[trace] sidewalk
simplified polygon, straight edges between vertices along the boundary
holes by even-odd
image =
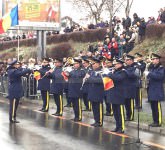
[[[165,136],[165,127],[149,127],[148,124],[144,123],[140,123],[140,130],[148,132],[155,133]],[[30,106],[32,106],[28,108],[32,108],[37,107],[38,109],[42,107],[42,101],[37,99],[38,100],[30,99],[25,99],[24,97],[24,99],[20,101],[20,107],[25,105]],[[142,112],[143,112],[151,116],[151,110],[150,105],[145,98],[143,101],[143,107]],[[126,128],[132,127],[131,128],[137,129],[137,122],[135,121],[131,121],[129,122],[125,122]],[[114,118],[109,116],[105,116],[104,119],[104,121],[106,124],[110,122],[111,123],[115,124],[115,122]],[[83,111],[83,118],[85,118],[85,117],[93,119],[93,114],[94,113],[90,112]],[[53,112],[55,112],[56,109],[55,106],[53,99],[51,99],[50,102],[50,110]],[[71,108],[64,107],[64,112],[73,114],[73,109]],[[1,101],[0,102],[6,103],[6,101],[7,99],[1,96],[0,97]],[[165,104],[163,101],[162,106],[162,110],[165,110]],[[137,110],[135,110],[135,118],[137,121]],[[165,112],[163,112],[163,118],[165,118]],[[65,106],[65,102],[64,100],[64,104]]]

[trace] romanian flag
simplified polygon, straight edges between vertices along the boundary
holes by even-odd
[[[66,82],[68,82],[68,78],[65,73],[66,72],[62,72],[61,74]]]
[[[38,81],[40,78],[41,80],[41,76],[40,72],[36,71],[34,73],[34,78]]]
[[[108,77],[103,77],[104,91],[105,89],[105,91],[110,89],[114,87],[114,84],[112,79]]]
[[[3,19],[0,19],[0,34],[4,33],[12,26],[18,25],[18,5],[17,5],[11,10],[12,11],[1,18]]]

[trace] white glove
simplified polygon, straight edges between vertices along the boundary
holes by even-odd
[[[107,68],[104,68],[103,70],[103,74],[109,74],[110,72],[111,71]]]
[[[149,72],[150,71],[144,71],[144,75],[147,76],[148,76]]]
[[[85,75],[86,80],[87,79],[91,76],[87,73],[86,75]]]
[[[74,69],[71,67],[67,67],[66,71],[69,72],[70,72]]]

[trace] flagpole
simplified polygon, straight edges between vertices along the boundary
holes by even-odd
[[[19,62],[20,49],[20,45],[19,32],[19,25],[18,27],[17,34],[18,42],[17,53],[17,57],[19,58],[17,58]]]

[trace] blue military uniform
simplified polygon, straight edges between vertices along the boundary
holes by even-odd
[[[52,93],[54,97],[55,103],[57,107],[57,110],[55,114],[52,114],[58,116],[62,116],[63,112],[63,95],[64,83],[64,79],[61,73],[62,73],[62,66],[60,67],[55,67],[54,71],[50,74],[49,73],[50,78],[51,76],[52,82],[50,86],[50,93]]]
[[[9,115],[9,119],[11,123],[17,123],[16,118],[16,113],[19,103],[20,98],[24,95],[23,90],[21,77],[27,74],[27,73],[31,73],[31,70],[29,69],[24,69],[24,70],[21,68],[16,68],[12,65],[15,65],[17,62],[17,60],[14,61],[9,64],[10,65],[7,69],[8,77],[9,80],[8,85],[8,97],[10,101]]]
[[[92,106],[93,113],[94,117],[95,123],[91,124],[92,126],[97,127],[101,127],[103,124],[103,107],[104,91],[104,87],[102,77],[100,73],[99,72],[101,71],[101,67],[100,67],[96,69],[91,71],[92,72],[89,72],[90,77],[87,80],[88,84],[89,82],[88,91],[88,99],[90,99]],[[93,58],[94,63],[100,63],[100,60],[96,58]]]
[[[82,101],[81,103],[82,93],[81,87],[82,85],[82,81],[85,75],[85,71],[80,67],[78,68],[73,70],[69,73],[68,88],[68,97],[70,98],[73,105],[74,115],[75,113],[75,118],[73,119],[75,122],[83,120],[82,119]],[[79,59],[74,59],[75,63],[77,63],[81,64],[81,60]]]
[[[41,79],[39,80],[38,81],[38,90],[42,91],[41,92],[41,96],[43,101],[43,105],[41,111],[44,112],[48,112],[49,108],[49,99],[50,83],[50,77],[49,79],[46,75],[46,71],[47,72],[51,69],[49,64],[45,65],[42,65],[42,67],[39,71],[41,75]],[[46,59],[47,61],[49,60],[47,59]]]
[[[157,127],[161,126],[162,122],[162,114],[161,101],[164,101],[164,95],[163,82],[165,78],[165,70],[163,66],[159,63],[155,65],[154,64],[150,67],[148,76],[147,77],[149,81],[148,88],[147,87],[148,93],[148,100],[151,104],[152,113],[153,121],[153,123],[149,125],[153,127]],[[156,54],[152,54],[152,55],[151,59],[156,58],[156,59],[160,59],[160,56]]]
[[[107,101],[109,101],[108,98],[110,98],[109,95],[110,90],[106,90],[105,92],[104,90],[104,97],[106,109],[106,111],[105,115],[108,116],[113,116],[113,113],[112,104]],[[108,68],[109,71],[112,71],[113,69],[113,67]]]
[[[142,88],[141,90],[142,86],[142,79],[143,73],[146,67],[146,63],[142,60],[142,55],[138,53],[135,53],[135,57],[137,58],[141,58],[140,59],[135,65],[136,68],[139,69],[139,75],[137,79],[136,89],[135,104],[135,108],[140,109],[142,108]]]
[[[91,103],[89,99],[88,98],[88,88],[89,84],[85,81],[83,82],[85,82],[82,88],[83,95],[83,99],[85,107],[86,107],[86,111],[91,111]],[[87,73],[91,71],[91,68],[89,67],[87,68],[83,68],[86,74]]]
[[[134,100],[136,96],[136,90],[138,79],[139,78],[135,71],[136,71],[135,63],[134,63],[130,65],[127,65],[125,68],[125,69],[127,76],[127,78],[125,80],[125,86],[126,84],[125,90],[126,88],[125,100],[126,116],[126,120],[129,121],[135,120],[134,119]],[[133,61],[134,57],[130,55],[129,55],[128,54],[126,59],[132,59]]]
[[[125,95],[125,80],[127,75],[126,74],[125,69],[122,68],[124,67],[119,67],[121,68],[116,69],[113,74],[111,73],[107,75],[103,75],[109,77],[113,80],[114,86],[114,87],[109,90],[107,101],[108,103],[112,104],[113,111],[115,120],[116,120],[116,128],[112,131],[116,132],[123,133],[125,128],[125,122],[124,111]],[[114,60],[117,61],[114,63],[119,63],[123,64],[123,61],[119,59]]]
[[[63,107],[72,107],[71,100],[68,96],[68,81],[64,81],[64,91],[66,99],[67,104]]]

